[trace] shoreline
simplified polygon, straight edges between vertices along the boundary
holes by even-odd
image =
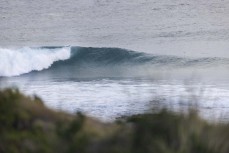
[[[214,152],[221,153],[227,153],[229,149],[228,141],[229,137],[228,123],[218,123],[220,122],[210,123],[200,118],[195,111],[191,111],[187,114],[181,113],[176,113],[163,109],[157,112],[134,115],[122,118],[110,123],[105,123],[95,119],[85,116],[81,113],[73,115],[63,112],[57,112],[46,107],[40,98],[36,96],[32,97],[27,97],[22,94],[16,89],[5,89],[0,92],[0,120],[1,124],[0,129],[0,152],[48,152],[64,152],[68,153],[79,152],[91,153],[102,152],[125,152],[129,153],[152,152],[162,153],[173,152],[201,152],[210,153]]]

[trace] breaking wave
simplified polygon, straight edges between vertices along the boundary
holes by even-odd
[[[0,49],[0,76],[15,76],[27,73],[39,75],[40,74],[51,75],[57,77],[67,76],[72,77],[81,77],[102,76],[106,77],[123,76],[136,76],[149,75],[153,73],[151,72],[164,70],[165,71],[169,71],[173,69],[186,69],[190,68],[194,69],[203,69],[210,68],[223,65],[224,67],[229,65],[229,60],[225,58],[185,58],[173,56],[157,55],[149,54],[138,52],[117,48],[102,48],[80,47],[47,47],[33,48],[25,47],[27,48],[15,49]]]
[[[17,49],[0,49],[0,76],[15,76],[31,72],[32,71],[40,71],[49,68],[54,62],[64,60],[70,58],[71,52],[69,47],[57,48],[50,49],[46,48],[35,48],[23,47],[25,48]]]

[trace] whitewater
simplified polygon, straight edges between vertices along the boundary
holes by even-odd
[[[73,47],[40,47],[32,48],[26,47],[19,49],[2,49],[0,54],[1,56],[1,67],[0,72],[1,76],[1,80],[0,84],[1,88],[12,87],[18,88],[29,95],[38,95],[46,101],[46,105],[55,109],[71,112],[81,111],[89,115],[106,121],[110,121],[121,116],[145,112],[151,109],[166,107],[171,109],[184,111],[193,105],[198,105],[202,116],[208,119],[218,119],[227,120],[228,109],[229,82],[228,75],[229,59],[215,57],[195,58],[164,55],[158,55],[118,48],[111,48]]]
[[[0,63],[0,76],[3,77],[18,76],[33,72],[39,75],[43,74],[47,75],[48,72],[50,76],[54,71],[57,75],[54,77],[66,77],[66,73],[72,78],[89,77],[138,77],[140,76],[149,78],[154,77],[161,72],[174,72],[178,73],[179,71],[184,72],[198,73],[200,76],[200,72],[205,73],[209,70],[215,71],[217,69],[219,74],[220,70],[226,70],[229,66],[229,58],[210,57],[200,58],[195,58],[174,56],[150,54],[146,53],[129,50],[118,48],[108,48],[76,47],[58,47],[52,46],[54,47],[39,47],[33,48],[25,47],[18,49],[0,49],[1,60]]]
[[[201,115],[208,119],[218,118],[228,120],[229,96],[229,22],[228,18],[229,10],[229,2],[213,0],[209,1],[197,0],[143,0],[139,1],[127,0],[67,0],[63,1],[59,0],[36,1],[24,0],[2,0],[0,4],[0,88],[14,87],[29,95],[37,95],[44,99],[46,105],[52,108],[73,113],[81,111],[91,116],[108,121],[121,116],[145,112],[152,108],[157,109],[165,107],[184,110],[197,101]]]
[[[63,48],[57,49],[50,51],[49,49],[45,49],[35,48],[23,47],[25,48],[15,49],[0,49],[0,54],[1,58],[0,63],[0,76],[15,76],[19,75],[33,71],[40,71],[49,67],[56,61],[63,60],[70,58],[70,49],[68,48]]]

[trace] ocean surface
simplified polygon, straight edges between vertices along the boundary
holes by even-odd
[[[63,1],[59,0],[36,1],[24,0],[1,0],[0,6],[0,88],[15,87],[29,95],[38,95],[44,100],[46,105],[52,108],[73,113],[77,111],[81,111],[93,117],[108,121],[124,115],[130,115],[164,107],[176,110],[185,110],[194,105],[198,105],[200,114],[207,119],[216,119],[229,120],[229,21],[228,17],[229,11],[229,1],[177,0],[143,0],[139,1],[127,0],[67,0]]]

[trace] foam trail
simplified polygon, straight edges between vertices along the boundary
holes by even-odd
[[[47,48],[35,48],[23,47],[25,48],[15,49],[6,49],[0,48],[0,76],[16,76],[33,71],[40,71],[48,68],[56,61],[69,59],[71,55],[71,48],[69,47],[57,48],[53,49]]]

